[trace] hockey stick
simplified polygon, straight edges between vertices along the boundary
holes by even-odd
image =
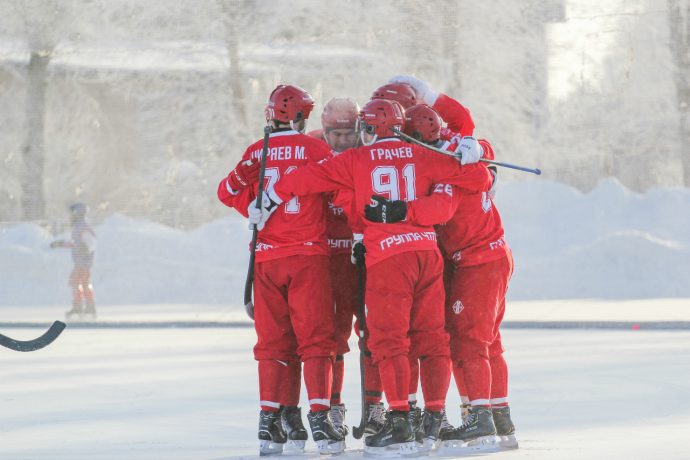
[[[255,225],[253,230],[250,248],[250,256],[248,270],[245,284],[244,299],[245,310],[250,318],[254,319],[252,296],[256,246],[258,234],[258,227]],[[271,130],[271,126],[264,126],[264,133],[262,155],[261,160],[257,195],[256,200],[256,208],[260,210],[261,206],[264,184],[266,161],[268,154],[268,143]]]
[[[353,437],[358,440],[363,436],[367,421],[366,412],[367,406],[366,399],[365,376],[365,330],[366,326],[364,293],[365,289],[364,282],[364,260],[359,258],[356,265],[357,271],[357,280],[358,286],[357,288],[359,317],[358,318],[360,359],[360,373],[361,395],[361,417],[359,426],[353,427]]]
[[[402,138],[408,141],[422,146],[438,153],[459,158],[459,155],[432,146],[404,133],[397,128],[393,127],[391,130]],[[538,175],[541,175],[541,170],[537,168],[530,168],[496,161],[482,158],[478,160],[492,165],[499,166],[531,173]]]
[[[29,352],[41,349],[52,343],[62,332],[65,328],[66,324],[60,321],[55,321],[45,333],[39,337],[31,340],[24,341],[13,339],[0,333],[0,345],[15,351],[24,352]]]

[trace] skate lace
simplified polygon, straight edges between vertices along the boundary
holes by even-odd
[[[336,426],[340,426],[344,423],[344,419],[345,411],[344,407],[336,406],[332,406],[330,410],[330,414],[332,422]]]
[[[476,423],[477,419],[477,414],[473,412],[470,412],[470,413],[463,422],[459,429],[463,429],[468,427]]]
[[[370,405],[369,421],[374,421],[382,424],[386,422],[385,413],[385,409],[382,404]]]
[[[298,409],[296,410],[285,411],[282,420],[284,429],[289,432],[295,430],[304,430],[304,426],[302,422],[301,415],[301,411]]]
[[[442,412],[443,415],[440,427],[441,429],[452,428],[452,425],[449,423],[445,409],[443,409]]]

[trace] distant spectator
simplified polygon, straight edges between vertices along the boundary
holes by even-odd
[[[93,288],[90,281],[90,273],[93,262],[95,250],[95,233],[86,220],[87,206],[83,203],[74,203],[69,207],[72,230],[71,240],[58,240],[51,242],[50,248],[62,247],[71,249],[74,267],[70,275],[68,283],[72,287],[73,298],[72,309],[66,312],[66,320],[75,315],[82,316],[89,315],[95,319],[96,315]]]

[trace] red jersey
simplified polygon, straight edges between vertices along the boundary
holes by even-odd
[[[491,181],[491,174],[481,165],[461,166],[457,160],[439,154],[417,145],[404,143],[396,138],[386,138],[378,141],[372,145],[353,148],[318,164],[310,164],[285,177],[275,185],[275,193],[284,200],[313,193],[346,189],[353,191],[355,219],[364,223],[364,243],[367,250],[366,262],[368,267],[388,257],[402,252],[422,250],[438,250],[435,231],[432,224],[423,225],[417,222],[401,222],[388,224],[367,222],[364,218],[364,208],[371,200],[371,195],[381,195],[391,200],[412,201],[419,197],[428,196],[434,192],[437,184],[449,184],[474,192],[488,191]],[[437,210],[441,222],[451,216],[451,207],[446,204],[444,209]]]
[[[448,129],[463,136],[472,136],[475,126],[469,110],[453,98],[441,93],[432,107],[447,124]]]
[[[299,254],[329,254],[326,235],[326,197],[320,193],[306,196],[295,197],[282,203],[262,230],[258,232],[255,261],[259,262]],[[270,134],[265,176],[265,187],[270,187],[284,177],[289,175],[300,166],[323,160],[331,156],[330,148],[324,142],[292,130],[274,132]],[[248,217],[247,208],[256,197],[257,185],[246,188],[238,192],[230,188],[226,178],[219,184],[218,197],[226,205],[234,208],[244,216]],[[242,157],[241,162],[251,158],[261,159],[263,139],[249,146]]]
[[[329,195],[327,218],[327,230],[328,244],[332,254],[350,253],[352,245],[353,232],[348,221],[348,216],[352,216],[352,196],[350,191],[342,190],[333,194]],[[308,136],[316,138],[326,142],[323,129],[316,129],[307,133]],[[338,155],[335,151],[331,155]]]
[[[507,255],[510,250],[505,240],[504,231],[500,216],[492,200],[488,191],[470,193],[465,191],[451,195],[437,194],[408,204],[408,217],[410,213],[417,218],[434,218],[428,215],[430,210],[440,206],[451,206],[454,212],[450,220],[444,224],[437,226],[439,244],[446,257],[454,262],[456,266],[467,266],[478,265],[497,260]],[[490,159],[494,158],[493,150],[488,142],[482,139],[480,142],[485,150],[484,158]],[[484,164],[477,165],[488,170]]]

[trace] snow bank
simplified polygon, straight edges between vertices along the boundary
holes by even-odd
[[[690,190],[679,188],[653,189],[644,194],[632,193],[612,179],[604,181],[591,193],[583,194],[568,186],[542,180],[503,184],[498,193],[497,204],[505,223],[508,241],[514,252],[516,268],[509,295],[512,300],[571,298],[596,298],[619,299],[673,297],[690,297]],[[228,304],[240,307],[247,265],[250,234],[241,218],[233,216],[207,224],[191,232],[184,232],[158,224],[114,214],[96,227],[98,242],[93,278],[99,304]],[[68,251],[48,249],[52,235],[35,225],[21,224],[0,230],[0,305],[37,305],[64,304],[69,301],[69,289],[66,284],[71,264]]]

